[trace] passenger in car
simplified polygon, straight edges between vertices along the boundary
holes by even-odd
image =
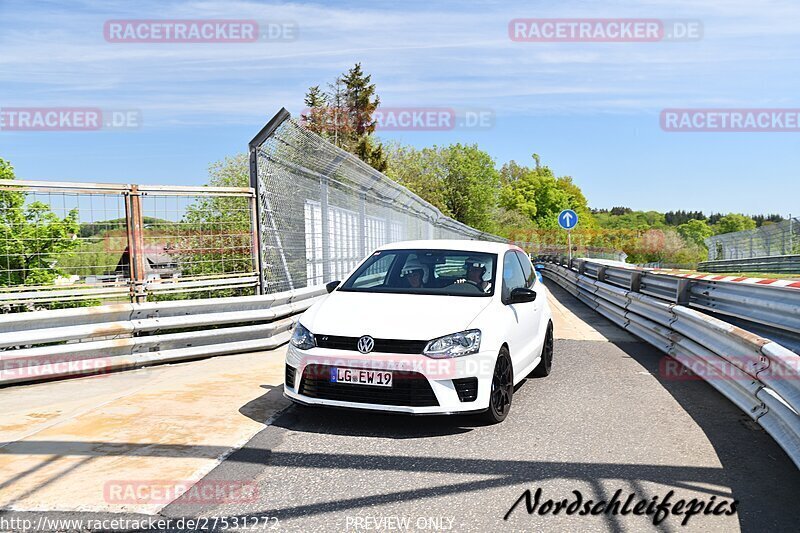
[[[490,288],[490,282],[484,280],[483,278],[486,273],[486,269],[485,262],[479,258],[469,257],[465,262],[466,278],[459,279],[455,283],[463,283],[467,282],[475,285],[483,291],[487,293]]]

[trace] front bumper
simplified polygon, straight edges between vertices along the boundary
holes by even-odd
[[[284,386],[285,397],[302,404],[412,414],[440,414],[476,412],[488,408],[492,375],[496,359],[496,352],[487,351],[452,359],[432,359],[420,354],[409,355],[374,353],[367,355],[349,351],[316,348],[306,351],[299,350],[290,344],[287,350],[286,362],[288,379]],[[331,367],[377,370],[390,370],[397,373],[393,386],[394,390],[385,390],[375,386],[326,383],[324,371]],[[469,377],[477,381],[477,393],[472,400],[470,395],[464,393],[464,386],[473,381]],[[408,379],[408,382],[399,382],[398,379]]]

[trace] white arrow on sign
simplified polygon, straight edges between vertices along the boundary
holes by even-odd
[[[565,221],[565,225],[569,227],[570,225],[571,227],[571,222],[573,217],[571,213],[568,211],[563,214],[563,217]]]

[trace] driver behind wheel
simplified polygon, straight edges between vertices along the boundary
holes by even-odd
[[[401,272],[401,277],[410,288],[422,288],[423,284],[427,282],[427,269],[420,263],[418,259],[412,257],[405,264]]]
[[[466,278],[459,279],[455,283],[470,283],[476,286],[481,290],[487,293],[491,284],[483,279],[483,278],[487,271],[485,262],[483,259],[472,257],[468,257],[465,261],[464,267],[466,272]]]

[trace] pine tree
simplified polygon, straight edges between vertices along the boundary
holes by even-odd
[[[364,74],[359,62],[340,79],[345,88],[345,102],[350,113],[349,118],[354,137],[359,140],[366,135],[374,134],[376,122],[372,117],[380,103],[380,98],[375,94],[376,86],[371,81],[371,75]]]
[[[327,132],[328,126],[327,96],[321,91],[319,86],[314,86],[309,88],[309,90],[304,100],[307,110],[307,114],[301,114],[301,119],[307,128],[317,134],[323,135]]]
[[[350,152],[379,171],[384,171],[389,163],[382,144],[373,138],[377,123],[373,116],[380,103],[380,99],[376,94],[376,86],[371,81],[371,76],[364,73],[360,63],[356,63],[350,70],[328,85],[327,93],[322,92],[318,86],[311,87],[306,95],[305,103],[310,113],[302,116],[307,128],[321,136],[338,147]]]

